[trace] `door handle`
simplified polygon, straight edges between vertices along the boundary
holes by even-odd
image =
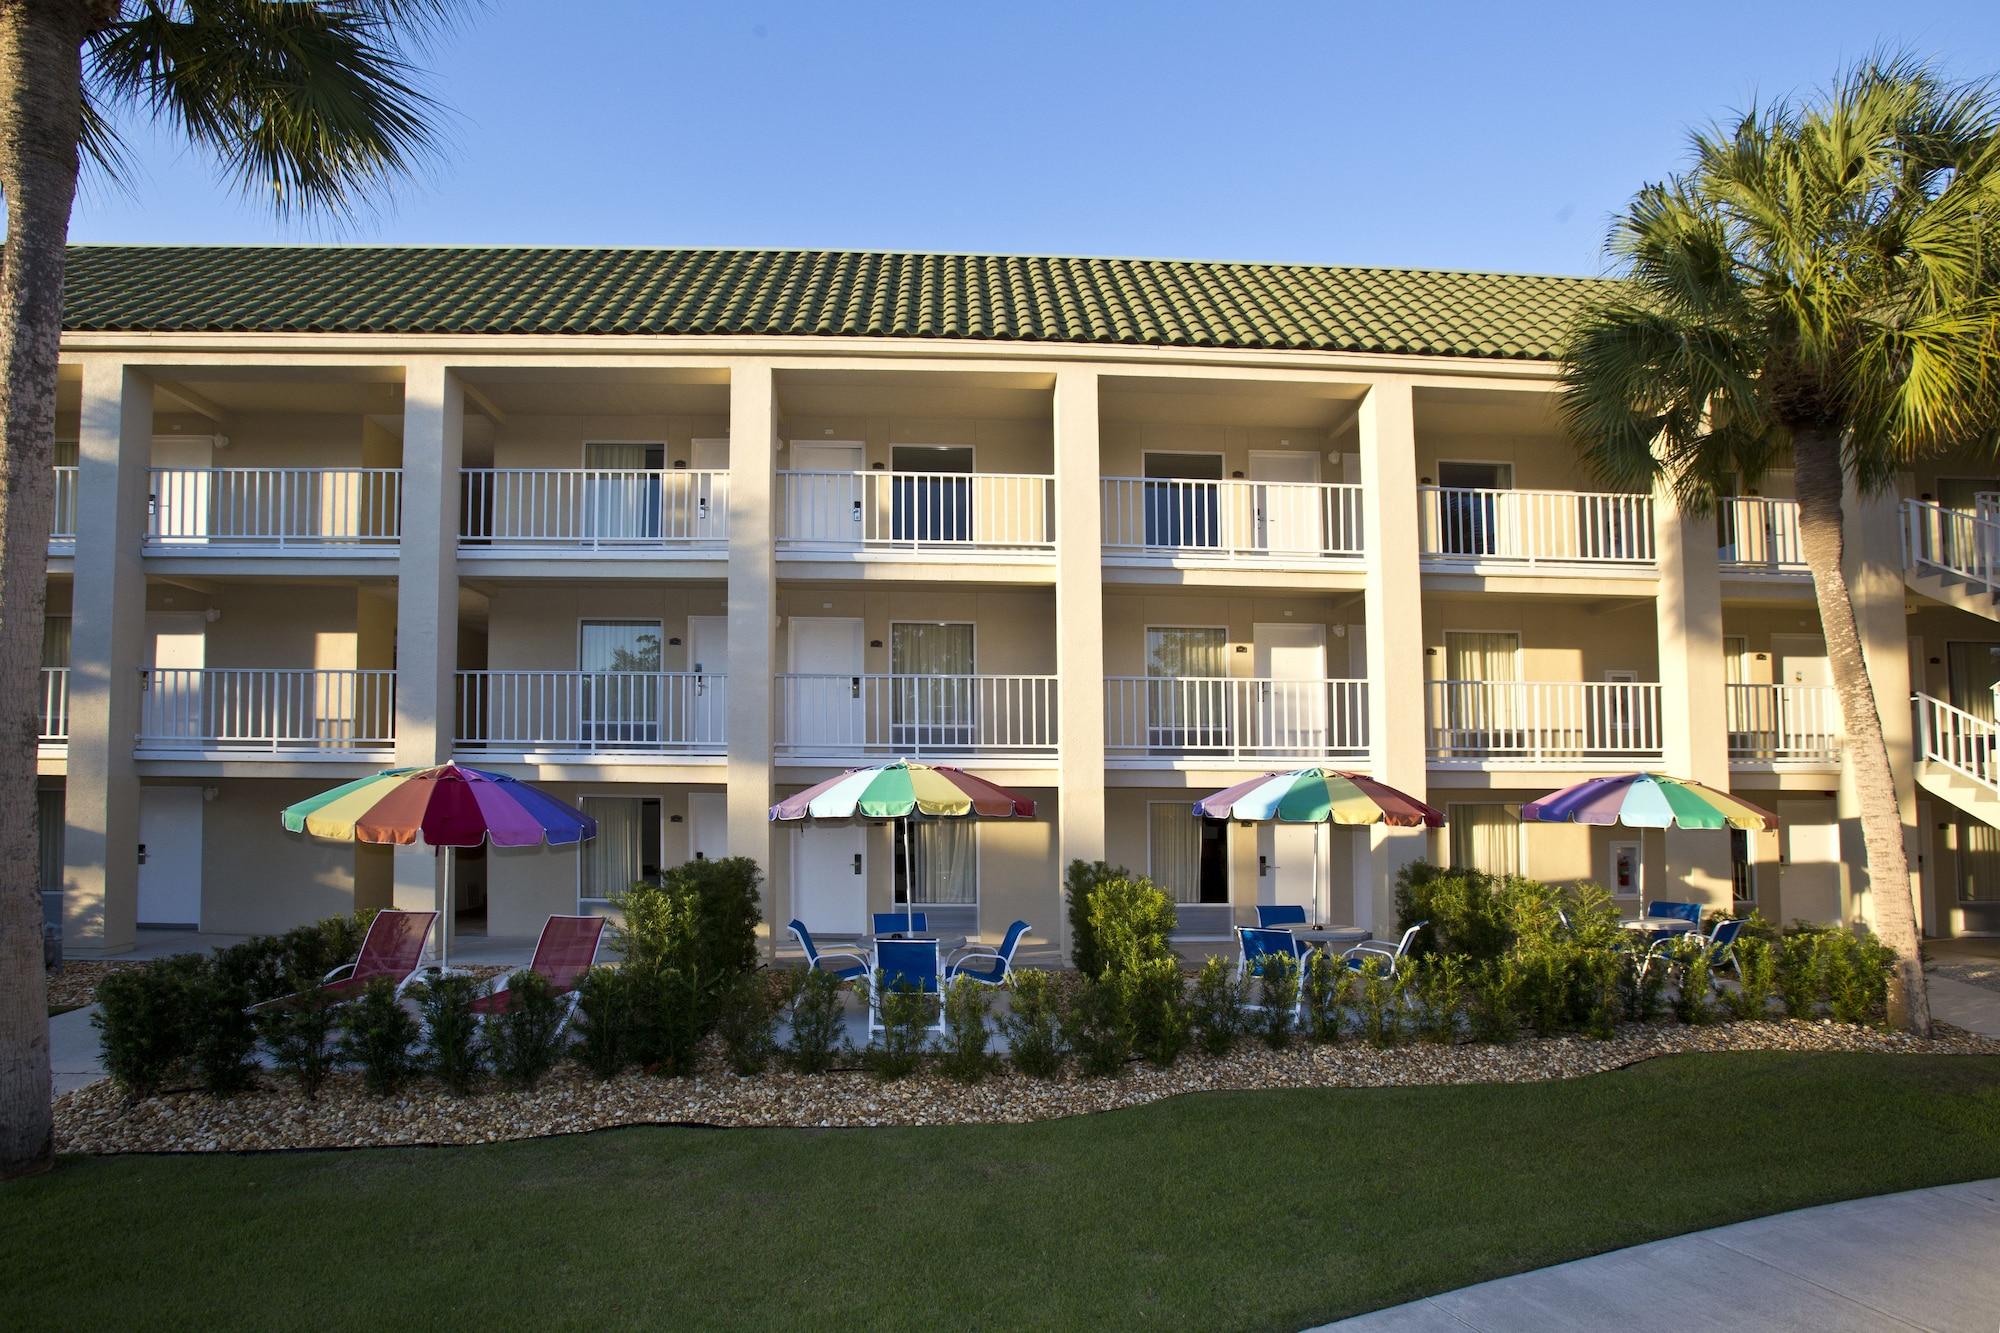
[[[1258,874],[1260,878],[1267,876],[1270,868],[1267,856],[1260,855],[1258,858]]]
[[[142,865],[146,864],[147,860],[147,852],[145,843],[139,843],[137,846],[137,864]]]
[[[862,504],[861,500],[857,499],[852,502],[852,512],[851,516],[853,521],[858,522],[862,521]]]
[[[860,696],[860,677],[852,677],[850,680],[850,698],[858,700]]]
[[[859,853],[855,853],[852,858],[853,866],[853,874],[860,875],[863,873],[863,856]]]

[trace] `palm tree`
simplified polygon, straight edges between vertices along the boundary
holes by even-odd
[[[432,103],[415,85],[408,50],[455,16],[454,0],[10,0],[0,4],[0,191],[7,212],[4,257],[0,257],[0,739],[0,797],[0,1179],[45,1169],[52,1161],[49,1066],[36,853],[34,700],[44,611],[46,548],[52,520],[52,454],[67,231],[82,155],[116,171],[121,160],[115,124],[119,115],[162,119],[215,158],[245,192],[265,193],[277,212],[351,211],[370,188],[407,171],[432,148]]]
[[[1693,512],[1705,512],[1735,473],[1752,481],[1787,451],[1795,468],[1801,544],[1811,575],[1845,727],[1878,934],[1899,956],[1891,985],[1891,1020],[1921,1034],[1930,1022],[1897,793],[1844,567],[1843,488],[1880,493],[1907,461],[1963,448],[1991,450],[2000,442],[2000,107],[1987,84],[1954,84],[1905,57],[1886,57],[1855,66],[1817,103],[1782,103],[1692,137],[1692,161],[1685,173],[1641,189],[1614,224],[1607,247],[1624,272],[1619,291],[1589,308],[1573,331],[1563,370],[1562,416],[1584,455],[1605,477],[1633,486],[1665,485]]]

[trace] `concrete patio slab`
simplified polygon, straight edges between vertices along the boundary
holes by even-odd
[[[1931,973],[1926,978],[1934,1018],[1986,1037],[2000,1038],[2000,991]]]
[[[1372,1333],[1619,1329],[1621,1333],[1678,1333],[1709,1329],[1860,1329],[1993,1330],[2000,1322],[2000,1179],[1825,1205],[1643,1245],[1449,1292],[1326,1326]]]

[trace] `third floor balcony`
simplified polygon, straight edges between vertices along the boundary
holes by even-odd
[[[1102,480],[1102,540],[1106,561],[1123,564],[1358,567],[1364,557],[1362,487],[1348,484],[1263,480],[1138,477],[1107,477]]]
[[[1425,486],[1419,488],[1420,551],[1425,567],[1480,572],[1557,574],[1654,573],[1656,565],[1653,497],[1644,494]]]

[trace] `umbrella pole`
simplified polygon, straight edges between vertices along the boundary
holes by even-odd
[[[443,901],[441,916],[440,951],[440,969],[447,972],[450,966],[449,953],[454,924],[453,907],[453,883],[455,863],[455,849],[441,848],[438,853],[444,858]]]
[[[914,934],[914,867],[909,836],[909,816],[905,815],[900,821],[904,855],[904,877],[906,917],[905,934]]]

